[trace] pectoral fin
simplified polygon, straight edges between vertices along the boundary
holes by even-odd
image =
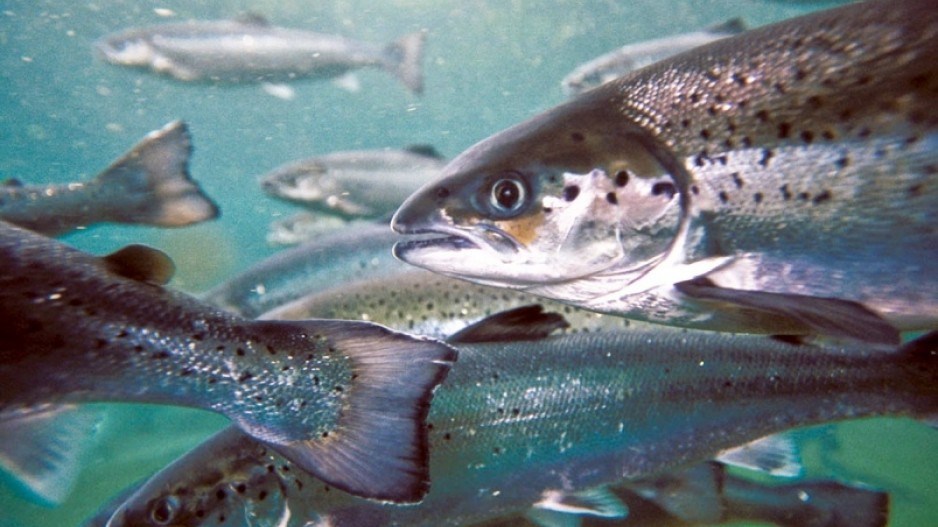
[[[697,301],[720,303],[769,313],[790,319],[819,335],[843,338],[869,343],[896,346],[900,341],[899,331],[878,315],[859,303],[851,301],[833,298],[814,297],[803,295],[743,290],[719,287],[706,277],[699,277],[694,279],[674,284],[675,288],[683,294]]]
[[[625,518],[629,512],[626,504],[606,487],[605,486],[574,492],[555,490],[544,491],[542,500],[534,504],[532,508],[569,514],[607,518]]]
[[[455,343],[477,343],[481,342],[539,340],[547,337],[556,330],[566,328],[570,325],[561,314],[544,312],[542,305],[534,304],[500,312],[478,321],[462,329],[448,338],[446,342]]]
[[[777,434],[764,437],[743,445],[720,452],[716,458],[720,462],[731,465],[764,472],[773,476],[786,477],[799,477],[803,471],[803,466],[798,449],[792,437],[786,434]]]

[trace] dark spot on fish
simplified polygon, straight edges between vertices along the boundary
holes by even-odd
[[[871,134],[870,128],[864,127],[858,131],[857,136],[860,138],[868,138]]]
[[[620,170],[615,174],[614,183],[617,187],[623,187],[627,185],[629,181],[630,177],[628,171],[624,170]]]
[[[236,350],[236,354],[239,356],[243,356],[245,355],[245,351],[243,348],[239,347]]]
[[[671,369],[669,367],[665,367],[664,370],[664,374],[666,374],[666,375],[671,373]]]
[[[274,355],[277,353],[275,349],[275,348],[270,345],[267,345],[266,348],[269,354]]]
[[[263,401],[263,397],[259,395],[258,395],[254,397],[255,401],[259,402]]]
[[[909,86],[916,90],[926,88],[928,81],[928,76],[923,74],[924,75],[918,75],[913,77],[909,79]]]
[[[778,126],[778,139],[787,139],[790,135],[791,128],[791,124],[787,122],[781,122]]]
[[[222,489],[218,489],[216,492],[216,499],[219,501],[223,501],[226,497],[226,492]]]
[[[836,134],[832,131],[828,129],[827,129],[822,132],[822,137],[826,140],[831,141],[835,139],[836,138]]]
[[[240,494],[244,494],[246,491],[246,485],[242,483],[241,483],[236,486],[236,492]]]
[[[839,113],[838,118],[842,121],[846,121],[850,120],[853,116],[853,112],[849,109],[845,109]]]
[[[610,204],[615,205],[618,203],[617,196],[614,192],[608,192],[605,197],[606,201]]]
[[[778,82],[774,83],[773,87],[778,94],[784,94],[786,93],[786,89],[782,83]]]
[[[427,423],[427,429],[428,431],[432,431],[434,429],[434,425],[431,423]]]
[[[451,440],[452,438],[452,437],[451,433],[448,432],[443,435],[443,439],[447,441]]]
[[[503,408],[497,408],[496,411],[499,414],[504,414],[504,412],[505,412]]]
[[[218,519],[219,523],[224,523],[226,520],[226,516],[222,513],[223,514],[219,514]]]
[[[116,338],[123,339],[121,338],[125,338],[129,336],[129,333],[125,330],[121,330],[116,336]]]
[[[208,384],[215,384],[217,383],[217,379],[214,377],[210,377],[207,381]]]
[[[700,131],[700,135],[702,139],[706,139],[705,140],[710,138],[710,132],[709,130],[705,128]]]
[[[653,195],[657,196],[662,195],[666,195],[669,200],[677,193],[676,187],[672,183],[666,182],[658,182],[653,185],[651,191]]]
[[[682,119],[684,120],[681,120],[681,126],[684,128],[689,128],[690,124],[691,124],[690,120],[686,119]]]
[[[829,190],[824,190],[815,196],[812,201],[816,205],[820,204],[827,201],[831,200],[832,196]]]
[[[741,86],[745,86],[747,83],[747,79],[743,76],[738,73],[733,73],[731,77],[733,81],[734,82],[738,85]]]
[[[135,345],[133,349],[134,349],[134,351],[138,353],[141,353],[146,350],[145,349],[142,345]]]
[[[728,380],[726,380],[725,382],[724,380],[723,387],[726,388],[731,388],[733,384],[732,381]]]
[[[707,111],[710,116],[716,116],[718,113],[717,107],[712,105],[708,107]]]
[[[756,204],[761,203],[763,200],[763,195],[761,192],[757,192],[753,194],[753,199]]]
[[[728,196],[726,192],[721,190],[718,194],[719,200],[724,204],[728,202]]]
[[[512,416],[516,416],[520,415],[520,409],[518,408],[512,408],[511,411]]]
[[[545,214],[549,214],[552,213],[553,209],[549,207],[543,207],[542,210]]]
[[[254,376],[251,372],[247,371],[245,371],[239,376],[238,380],[239,384],[247,381],[253,378]]]
[[[697,185],[693,185],[692,184],[691,189],[692,194],[697,195],[699,195],[699,188]]]
[[[692,103],[698,103],[700,100],[700,95],[696,92],[694,92],[690,94],[689,98]]]
[[[225,351],[225,346],[223,345],[219,345],[217,346],[216,347],[216,351],[223,352]]]
[[[441,187],[437,189],[436,193],[436,197],[439,199],[444,199],[450,196],[450,191],[445,187]]]
[[[570,136],[573,141],[577,142],[581,142],[585,140],[585,136],[581,133],[579,132],[572,132]]]
[[[803,69],[799,68],[795,70],[795,79],[799,81],[804,80],[807,76],[807,74]]]
[[[810,194],[807,192],[800,192],[797,196],[798,199],[802,201],[808,201],[810,198]]]
[[[568,202],[573,201],[579,195],[580,189],[579,187],[575,185],[564,187],[563,192],[563,199]]]
[[[493,376],[491,376],[494,381],[498,381],[500,377],[498,373],[496,372],[491,375]]]
[[[204,333],[197,333],[192,335],[192,339],[196,341],[202,341],[204,338]]]
[[[196,517],[201,518],[202,518],[206,515],[205,514],[204,510],[201,509],[197,509],[195,513]]]
[[[757,119],[761,122],[766,123],[769,119],[769,115],[767,111],[763,109],[763,110],[758,111],[755,115]]]
[[[842,157],[835,161],[835,165],[840,169],[843,169],[850,165],[850,160],[849,156],[846,155]]]
[[[69,306],[76,307],[83,305],[83,301],[79,298],[72,298],[67,302]]]
[[[737,128],[736,124],[732,121],[728,121],[727,124],[727,131],[734,134],[737,130]]]
[[[165,351],[159,351],[159,352],[152,353],[151,358],[156,359],[165,359],[170,357],[169,353]]]
[[[496,455],[500,455],[502,451],[503,450],[499,447],[494,447],[493,449],[493,453]]]
[[[938,174],[938,166],[930,164],[929,165],[925,165],[923,168],[925,174],[932,175]]]
[[[759,165],[763,167],[767,167],[771,158],[774,156],[774,152],[770,149],[762,149],[762,156],[759,161]]]
[[[302,481],[298,478],[294,478],[294,482],[297,488],[297,490],[302,491],[304,485]]]
[[[918,197],[922,195],[924,189],[924,185],[920,183],[912,185],[908,188],[908,192],[911,197]]]
[[[815,110],[820,108],[824,104],[820,96],[815,95],[807,98],[806,103],[811,109]]]
[[[790,200],[793,196],[787,184],[786,184],[779,188],[781,193],[784,200]]]
[[[813,143],[814,137],[814,136],[813,132],[806,130],[801,132],[801,138],[804,143],[809,145]]]
[[[742,180],[740,175],[739,172],[734,172],[730,175],[734,183],[737,188],[742,188],[744,184],[743,180]]]
[[[735,148],[735,144],[732,138],[728,138],[723,141],[724,146],[728,149],[732,149]]]
[[[752,144],[752,139],[748,136],[743,136],[741,140],[741,142],[744,148],[751,148]]]
[[[872,77],[869,75],[864,74],[866,75],[863,75],[857,79],[857,85],[860,86],[864,86],[872,82]]]
[[[336,385],[333,389],[335,392],[340,393],[344,392],[344,388],[340,385]]]
[[[108,343],[109,342],[104,339],[97,338],[95,342],[95,348],[98,349],[102,349],[106,347]]]
[[[329,437],[329,433],[328,431],[324,431],[321,435],[322,438],[327,438]]]
[[[182,369],[179,374],[180,376],[184,377],[192,375],[195,371],[191,368],[187,367],[187,368]]]

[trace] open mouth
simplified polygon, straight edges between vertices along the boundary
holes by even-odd
[[[423,229],[408,231],[407,235],[425,235],[434,234],[438,236],[424,236],[414,240],[396,242],[393,250],[394,256],[405,261],[409,253],[421,252],[430,249],[444,251],[477,250],[490,251],[496,253],[516,253],[520,251],[522,246],[512,237],[497,227],[479,225],[479,229],[473,231],[458,228],[440,227],[432,229]]]

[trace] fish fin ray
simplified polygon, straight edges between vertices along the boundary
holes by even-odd
[[[582,527],[582,517],[578,515],[569,513],[537,508],[531,508],[524,515],[528,520],[540,527]]]
[[[691,523],[719,523],[723,518],[723,500],[721,495],[725,468],[720,462],[705,462],[678,472],[668,473],[629,484],[628,488],[642,497],[654,503],[676,517]]]
[[[338,422],[326,437],[316,436],[268,443],[282,454],[333,487],[361,497],[400,503],[418,502],[429,489],[429,451],[426,420],[434,388],[444,379],[457,355],[455,350],[438,341],[399,333],[372,323],[322,320],[298,322],[255,322],[264,324],[300,326],[310,333],[329,334],[335,348],[350,358],[356,373]]]
[[[573,492],[554,490],[548,490],[543,493],[541,500],[532,506],[536,509],[541,509],[570,514],[585,516],[593,516],[605,518],[625,518],[628,513],[628,506],[606,486],[600,486],[585,490]]]
[[[699,301],[730,304],[787,317],[819,335],[843,338],[874,344],[884,344],[893,346],[899,343],[899,331],[881,317],[860,303],[840,299],[781,293],[774,293],[726,288],[718,286],[706,277],[699,277],[694,279],[676,283],[675,288],[684,295]]]
[[[556,330],[567,328],[569,324],[561,314],[545,312],[540,304],[533,304],[498,312],[469,325],[447,338],[448,343],[473,343],[503,341],[521,341],[538,340],[546,338]]]
[[[113,273],[134,280],[155,285],[165,285],[170,281],[175,272],[175,265],[173,261],[166,253],[154,248],[138,244],[130,244],[102,258],[107,269]]]
[[[82,461],[91,445],[96,428],[103,418],[102,410],[85,406],[65,405],[45,405],[9,416],[4,416],[0,421],[0,465],[6,468],[17,481],[46,505],[57,505],[64,501],[71,492],[80,471]]]
[[[216,218],[219,214],[218,207],[202,190],[189,174],[188,165],[192,149],[186,123],[177,120],[149,134],[119,159],[110,165],[95,181],[101,186],[118,187],[127,199],[124,203],[116,203],[112,212],[114,222],[135,223],[169,227],[179,227]]]
[[[793,438],[787,434],[776,434],[760,438],[740,446],[724,450],[717,455],[715,459],[720,462],[726,464],[758,471],[779,477],[793,478],[802,475],[804,469],[799,450]]]
[[[404,36],[388,45],[384,50],[385,60],[385,68],[401,81],[412,93],[419,95],[423,93],[423,74],[421,62],[426,35],[426,31],[418,31]]]

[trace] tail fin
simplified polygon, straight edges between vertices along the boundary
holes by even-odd
[[[415,502],[421,500],[429,488],[429,452],[426,421],[433,390],[446,376],[457,355],[455,350],[440,342],[399,333],[375,324],[357,322],[320,320],[292,323],[272,321],[254,323],[258,325],[299,325],[311,334],[329,335],[330,346],[352,361],[352,379],[337,422],[327,433],[312,433],[300,439],[272,442],[272,447],[331,486],[358,496],[395,502]]]
[[[423,48],[426,37],[426,31],[419,31],[404,36],[387,46],[384,51],[385,59],[385,68],[399,79],[412,92],[418,95],[423,94],[423,81],[422,62]]]
[[[177,120],[148,135],[97,177],[96,183],[109,189],[109,195],[120,193],[128,198],[119,201],[130,205],[114,211],[115,220],[124,223],[143,224],[167,227],[179,227],[215,218],[219,213],[218,208],[191,178],[188,172],[188,164],[192,148],[189,134],[185,123]]]

